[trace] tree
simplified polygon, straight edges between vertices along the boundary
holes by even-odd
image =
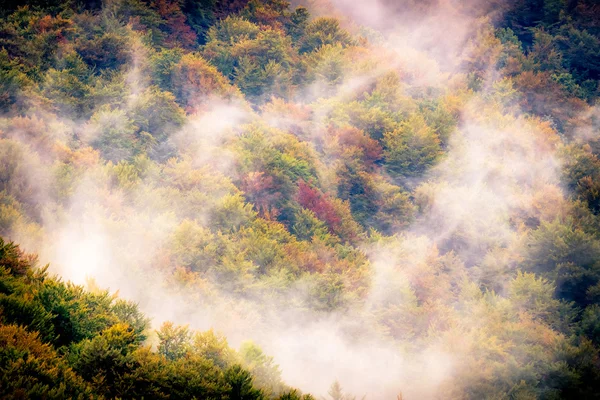
[[[203,52],[204,57],[211,61],[220,71],[239,87],[242,92],[248,96],[259,98],[265,93],[283,96],[287,94],[291,80],[290,72],[294,56],[290,39],[282,31],[266,27],[262,29],[244,19],[230,17],[219,23],[209,31],[208,40]]]
[[[215,11],[217,0],[202,0],[198,1],[190,0],[184,0],[182,7],[182,11],[186,16],[188,24],[193,28],[198,38],[198,44],[205,44],[207,32],[214,23],[216,19]]]
[[[331,386],[328,392],[328,393],[331,398],[331,400],[356,400],[356,397],[355,397],[343,392],[342,388],[339,382],[339,381],[336,380]]]
[[[328,229],[324,222],[318,219],[313,211],[303,208],[299,212],[295,219],[295,223],[292,228],[292,231],[297,238],[301,240],[307,240],[309,241],[316,237],[326,241],[331,237],[328,233]]]
[[[224,196],[217,207],[212,211],[210,219],[211,221],[211,225],[216,229],[224,231],[232,230],[236,230],[252,221],[256,216],[256,212],[252,209],[252,205],[245,203],[241,195],[236,194]]]
[[[290,4],[287,0],[265,0],[267,1],[249,0],[245,7],[240,13],[240,15],[260,25],[268,25],[277,28],[283,27],[289,20],[289,13],[288,9]]]
[[[303,35],[308,23],[310,16],[309,12],[307,8],[302,6],[299,6],[291,13],[289,21],[286,25],[287,31],[291,38],[294,44],[297,44]]]
[[[127,115],[125,111],[117,108],[113,109],[109,107],[103,107],[93,114],[85,128],[84,135],[85,140],[94,147],[98,149],[104,158],[108,160],[117,162],[133,156],[136,152],[139,145],[144,143],[139,141],[137,136],[138,128],[131,119]],[[142,140],[149,140],[142,137]]]
[[[308,209],[314,213],[316,217],[325,222],[328,226],[330,230],[334,231],[341,223],[341,217],[336,212],[335,208],[328,198],[324,195],[316,188],[313,187],[301,180],[298,185],[298,201],[301,206]]]
[[[130,112],[132,122],[140,131],[148,133],[159,143],[167,139],[173,133],[185,123],[185,113],[178,105],[175,101],[175,97],[169,92],[162,91],[156,87],[151,87],[134,100],[135,101]]]
[[[270,397],[278,395],[284,391],[285,387],[281,379],[281,372],[278,365],[274,363],[273,357],[268,356],[263,353],[262,349],[252,342],[246,341],[240,346],[240,356],[244,364],[252,375],[254,385],[262,390],[264,394]]]
[[[129,48],[126,36],[115,32],[107,32],[101,35],[88,38],[82,38],[77,45],[77,51],[89,66],[98,70],[109,69],[117,69],[123,65],[130,61],[130,55]]]
[[[210,361],[219,368],[224,369],[233,364],[237,361],[238,357],[235,351],[230,348],[224,335],[219,333],[215,333],[212,329],[205,332],[196,332],[192,337],[192,346],[191,351]]]
[[[586,305],[591,302],[587,292],[590,287],[598,282],[600,278],[600,266],[597,261],[600,251],[600,245],[595,239],[573,224],[570,220],[563,222],[557,219],[551,222],[542,222],[538,228],[530,233],[526,239],[524,253],[525,258],[523,264],[525,269],[539,273],[544,273],[546,277],[556,280],[558,296],[569,301],[574,301],[580,305]]]
[[[171,322],[164,322],[158,333],[160,343],[158,347],[158,353],[164,356],[171,361],[179,359],[186,355],[190,349],[190,334],[187,326],[176,326]]]
[[[417,176],[423,173],[430,167],[435,164],[441,155],[441,150],[439,138],[427,125],[423,117],[419,115],[414,115],[408,120],[403,122],[397,130],[385,133],[383,141],[384,147],[385,166],[388,171],[396,176],[405,177],[410,177]]]
[[[172,69],[170,84],[166,87],[173,87],[173,93],[181,105],[192,111],[197,107],[208,102],[211,97],[215,96],[219,96],[226,99],[233,99],[239,97],[239,93],[237,89],[231,86],[224,76],[213,66],[197,54],[190,53],[181,57],[180,61]]]
[[[44,87],[42,92],[44,96],[51,100],[53,107],[58,111],[62,113],[78,116],[84,115],[90,111],[90,107],[86,100],[91,95],[91,87],[88,85],[69,69],[57,70],[53,69],[49,69],[46,74]]]
[[[18,102],[19,102],[22,91],[34,83],[21,71],[21,65],[17,60],[11,59],[6,49],[4,48],[0,50],[0,109],[5,110],[9,110],[15,107],[19,108]]]
[[[68,398],[92,398],[92,391],[86,382],[72,370],[62,357],[49,345],[41,342],[38,333],[28,331],[22,326],[0,324],[0,397],[7,399],[32,398],[63,399]]]
[[[261,391],[253,387],[253,380],[251,374],[238,365],[233,365],[226,370],[225,375],[225,379],[231,388],[227,396],[228,399],[235,400],[259,400],[265,398]]]
[[[164,19],[162,30],[166,32],[165,44],[169,47],[180,47],[188,49],[192,49],[196,47],[197,43],[197,37],[195,33],[187,23],[186,15],[182,12],[179,0],[153,0],[152,4],[156,11]]]
[[[308,53],[319,49],[325,45],[336,45],[338,44],[344,47],[351,45],[353,41],[349,33],[340,27],[338,19],[321,17],[310,22],[306,27],[299,48],[299,53]]]

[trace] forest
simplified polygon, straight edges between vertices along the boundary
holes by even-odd
[[[60,0],[2,1],[0,5],[0,399],[226,399],[239,400],[600,399],[600,2],[594,0]]]

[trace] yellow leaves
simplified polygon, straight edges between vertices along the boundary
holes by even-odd
[[[499,338],[495,336],[489,336],[485,337],[481,337],[479,342],[477,343],[477,347],[479,351],[476,350],[475,354],[479,358],[499,362],[503,362],[509,353],[508,351],[510,347],[509,344],[499,340]],[[486,354],[481,354],[477,355],[478,352],[484,352]]]
[[[169,247],[172,255],[172,262],[187,269],[197,272],[203,272],[213,267],[217,261],[220,248],[220,244],[216,236],[208,229],[201,226],[194,221],[184,220],[175,230],[172,235],[171,243]]]
[[[56,142],[54,145],[54,150],[61,161],[65,163],[72,164],[78,168],[89,168],[100,164],[100,153],[96,150],[89,146],[87,146],[77,149],[71,149],[66,143],[60,142]]]
[[[535,138],[535,145],[538,146],[538,151],[547,152],[554,151],[561,142],[561,139],[557,132],[552,125],[551,121],[542,119],[538,117],[529,117],[525,119],[526,122],[524,135],[529,134]]]
[[[87,384],[69,368],[65,360],[61,358],[51,346],[40,341],[38,333],[29,333],[22,327],[14,325],[6,325],[0,324],[0,353],[3,360],[3,372],[2,383],[7,386],[1,388],[4,393],[21,393],[25,397],[27,392],[33,397],[53,396],[67,398],[74,398],[87,391]]]
[[[190,300],[201,301],[202,298],[208,298],[213,296],[217,293],[215,287],[206,279],[201,276],[197,271],[193,271],[187,268],[176,266],[167,281],[168,284],[181,289],[189,293],[188,295]]]
[[[216,42],[221,41],[230,43],[234,43],[246,39],[254,39],[261,29],[255,24],[243,18],[229,16],[212,27],[211,27],[207,35],[209,42]]]
[[[493,27],[489,20],[480,20],[478,28],[475,37],[471,38],[464,52],[464,56],[465,62],[469,64],[470,69],[479,70],[487,70],[490,66],[495,65],[502,50],[502,45],[499,39],[495,36]]]
[[[222,333],[217,333],[212,329],[207,331],[193,333],[191,341],[192,345],[191,347],[193,351],[202,357],[213,361],[219,367],[224,368],[238,362],[239,358],[236,352],[230,348],[226,338]]]
[[[174,158],[167,161],[166,165],[163,167],[162,172],[165,182],[183,191],[188,191],[196,188],[202,191],[210,191],[218,193],[233,191],[235,187],[228,178],[217,172],[209,166],[195,166],[192,159],[188,157]]]
[[[269,102],[265,103],[261,108],[264,117],[268,120],[271,118],[278,118],[284,115],[286,119],[289,119],[301,121],[309,121],[311,114],[311,110],[308,106],[291,102],[286,102],[284,99],[276,97],[272,97]]]
[[[572,210],[572,206],[568,201],[562,189],[556,185],[548,184],[540,186],[537,190],[532,193],[522,193],[517,197],[518,201],[518,205],[515,210],[512,217],[514,222],[518,222],[517,229],[520,233],[525,233],[530,229],[536,226],[542,221],[549,222],[556,218],[565,219]]]
[[[236,230],[248,223],[255,218],[257,214],[253,209],[252,205],[244,202],[244,198],[239,194],[228,194],[220,199],[212,213],[211,218],[211,222],[215,228],[225,231],[230,230]]]
[[[195,108],[207,102],[210,97],[216,95],[226,98],[239,98],[240,94],[239,89],[230,85],[229,81],[212,65],[200,56],[193,53],[189,53],[184,55],[178,63],[173,68],[173,77],[174,93],[178,98],[183,100],[188,107]]]
[[[442,153],[439,138],[427,124],[423,116],[419,114],[413,114],[408,120],[403,121],[398,129],[392,132],[387,132],[384,134],[385,156],[387,169],[394,174],[402,176],[411,176],[418,175],[424,172],[438,160]]]
[[[125,323],[116,323],[103,331],[100,336],[105,339],[107,344],[114,347],[121,348],[133,345],[136,341],[135,333],[129,324]]]
[[[134,165],[129,164],[122,161],[113,167],[113,173],[116,179],[118,186],[125,189],[129,189],[133,187],[140,179],[139,174]]]

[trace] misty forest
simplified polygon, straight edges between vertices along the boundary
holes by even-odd
[[[600,398],[600,1],[593,0],[3,0],[0,13],[0,399],[215,399],[254,400],[587,399]]]

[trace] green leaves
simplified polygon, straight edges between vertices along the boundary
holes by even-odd
[[[167,321],[157,333],[159,342],[157,354],[144,347],[149,321],[133,303],[117,299],[106,292],[90,293],[77,286],[46,277],[45,270],[33,271],[34,258],[21,253],[17,246],[0,240],[0,396],[5,398],[40,397],[52,399],[103,397],[140,398],[219,398],[264,399],[262,392],[254,387],[252,375],[236,363],[240,360],[223,337],[211,331],[203,333],[191,333],[187,327],[179,327]],[[276,365],[256,347],[243,352],[242,360],[261,375],[265,387],[272,393],[283,388]]]
[[[190,335],[188,327],[175,326],[169,322],[165,322],[158,333],[158,335],[160,342],[158,349],[158,353],[170,360],[178,360],[189,352],[189,343]]]
[[[384,147],[384,153],[386,169],[395,176],[404,177],[412,177],[420,175],[436,163],[442,154],[439,138],[432,129],[428,127],[423,117],[419,115],[414,115],[406,121],[402,122],[399,128],[392,132],[386,132],[383,139]]]
[[[307,25],[303,36],[300,42],[299,51],[301,53],[308,53],[319,49],[325,45],[336,45],[338,44],[345,47],[353,43],[352,39],[349,33],[340,27],[339,21],[334,18],[326,18],[322,17],[312,21]]]
[[[209,60],[245,94],[254,99],[261,99],[262,94],[268,94],[286,96],[291,83],[291,69],[294,56],[290,39],[280,31],[268,28],[261,29],[256,25],[241,18],[230,17],[218,23],[209,30],[207,43],[202,54]]]
[[[239,365],[234,365],[225,372],[225,379],[231,388],[227,395],[227,398],[233,400],[259,400],[265,398],[260,390],[253,388],[251,375]]]

